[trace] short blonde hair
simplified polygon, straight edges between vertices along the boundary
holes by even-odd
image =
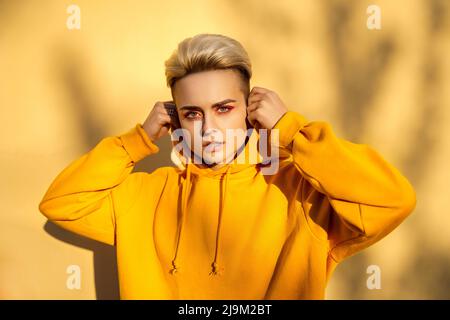
[[[223,69],[233,69],[239,72],[242,80],[242,91],[247,98],[249,91],[249,82],[252,75],[251,64],[249,56],[243,46],[237,41],[225,35],[204,33],[187,38],[180,42],[168,60],[165,61],[165,71],[167,86],[171,88],[172,92],[176,81],[192,73],[210,70]]]

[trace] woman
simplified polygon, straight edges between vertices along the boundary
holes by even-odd
[[[275,92],[256,86],[250,92],[251,64],[247,54],[239,42],[226,36],[214,34],[200,34],[182,41],[166,63],[166,78],[174,101],[157,102],[146,120],[121,135],[104,138],[89,152],[72,163],[57,176],[39,205],[39,209],[46,217],[67,230],[116,246],[121,299],[323,299],[327,282],[339,262],[378,241],[392,231],[412,212],[416,203],[415,192],[405,177],[368,145],[352,143],[337,137],[328,123],[321,121],[309,121],[297,112],[289,111]],[[131,172],[138,161],[159,151],[156,141],[170,132],[174,143],[172,158],[177,166],[159,168],[150,173]],[[251,160],[255,148],[261,151],[261,146],[279,149],[278,157],[259,155]],[[261,144],[263,132],[256,129],[268,130],[272,143]],[[276,170],[263,175],[263,168],[276,163]],[[177,143],[175,132],[180,130],[183,144]],[[226,131],[240,132],[245,134],[227,135]]]

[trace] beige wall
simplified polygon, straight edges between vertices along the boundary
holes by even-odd
[[[170,91],[165,86],[163,63],[181,39],[201,32],[220,33],[236,38],[246,47],[252,59],[254,75],[251,84],[269,88],[277,92],[289,107],[314,120],[329,121],[338,135],[351,141],[370,144],[407,176],[416,189],[418,200],[415,212],[396,231],[374,246],[339,265],[328,289],[327,298],[403,298],[450,298],[450,172],[448,168],[450,155],[450,90],[450,2],[445,0],[309,1],[188,1],[110,1],[4,1],[0,2],[0,141],[1,195],[0,228],[0,299],[52,299],[113,299],[118,297],[113,248],[71,234],[49,223],[38,211],[38,204],[52,180],[68,163],[88,151],[103,137],[120,133],[143,121],[156,100],[170,99]],[[136,170],[142,171],[169,164],[167,139],[161,142],[162,153],[139,163]],[[373,2],[381,7],[382,30],[366,29],[366,7]],[[66,289],[66,267],[73,264],[80,266],[82,271],[81,290]],[[74,2],[81,8],[81,30],[66,29],[67,7]],[[381,290],[368,290],[366,268],[373,264],[381,266]]]

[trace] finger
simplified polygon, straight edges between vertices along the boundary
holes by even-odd
[[[171,125],[172,123],[172,119],[169,115],[162,113],[158,113],[157,116],[157,120],[160,125]]]
[[[260,93],[262,94],[271,92],[271,90],[267,89],[262,87],[254,86],[250,92],[250,94],[255,93]]]
[[[253,114],[254,113],[249,113],[247,116],[247,118],[251,125],[254,127],[254,123],[255,117]]]
[[[247,117],[251,125],[256,129],[258,129],[260,127],[259,123],[257,119],[257,114],[255,112],[251,112],[253,113],[250,113]]]
[[[260,103],[259,101],[254,103],[253,103],[248,106],[247,108],[247,112],[250,113],[254,111],[260,107]]]
[[[248,101],[248,103],[249,105],[253,103],[253,102],[260,101],[264,98],[264,95],[260,93],[256,93],[254,94],[249,96]]]

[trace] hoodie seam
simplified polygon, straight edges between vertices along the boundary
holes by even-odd
[[[303,204],[304,204],[303,193],[303,189],[305,178],[302,177],[301,180],[300,192],[301,194],[301,199],[302,213],[306,222],[306,225],[309,232],[320,244],[326,246],[328,250],[329,248],[329,243],[328,239],[323,239],[318,236],[312,229],[311,225],[310,224],[310,219],[308,215],[307,216],[306,211]]]

